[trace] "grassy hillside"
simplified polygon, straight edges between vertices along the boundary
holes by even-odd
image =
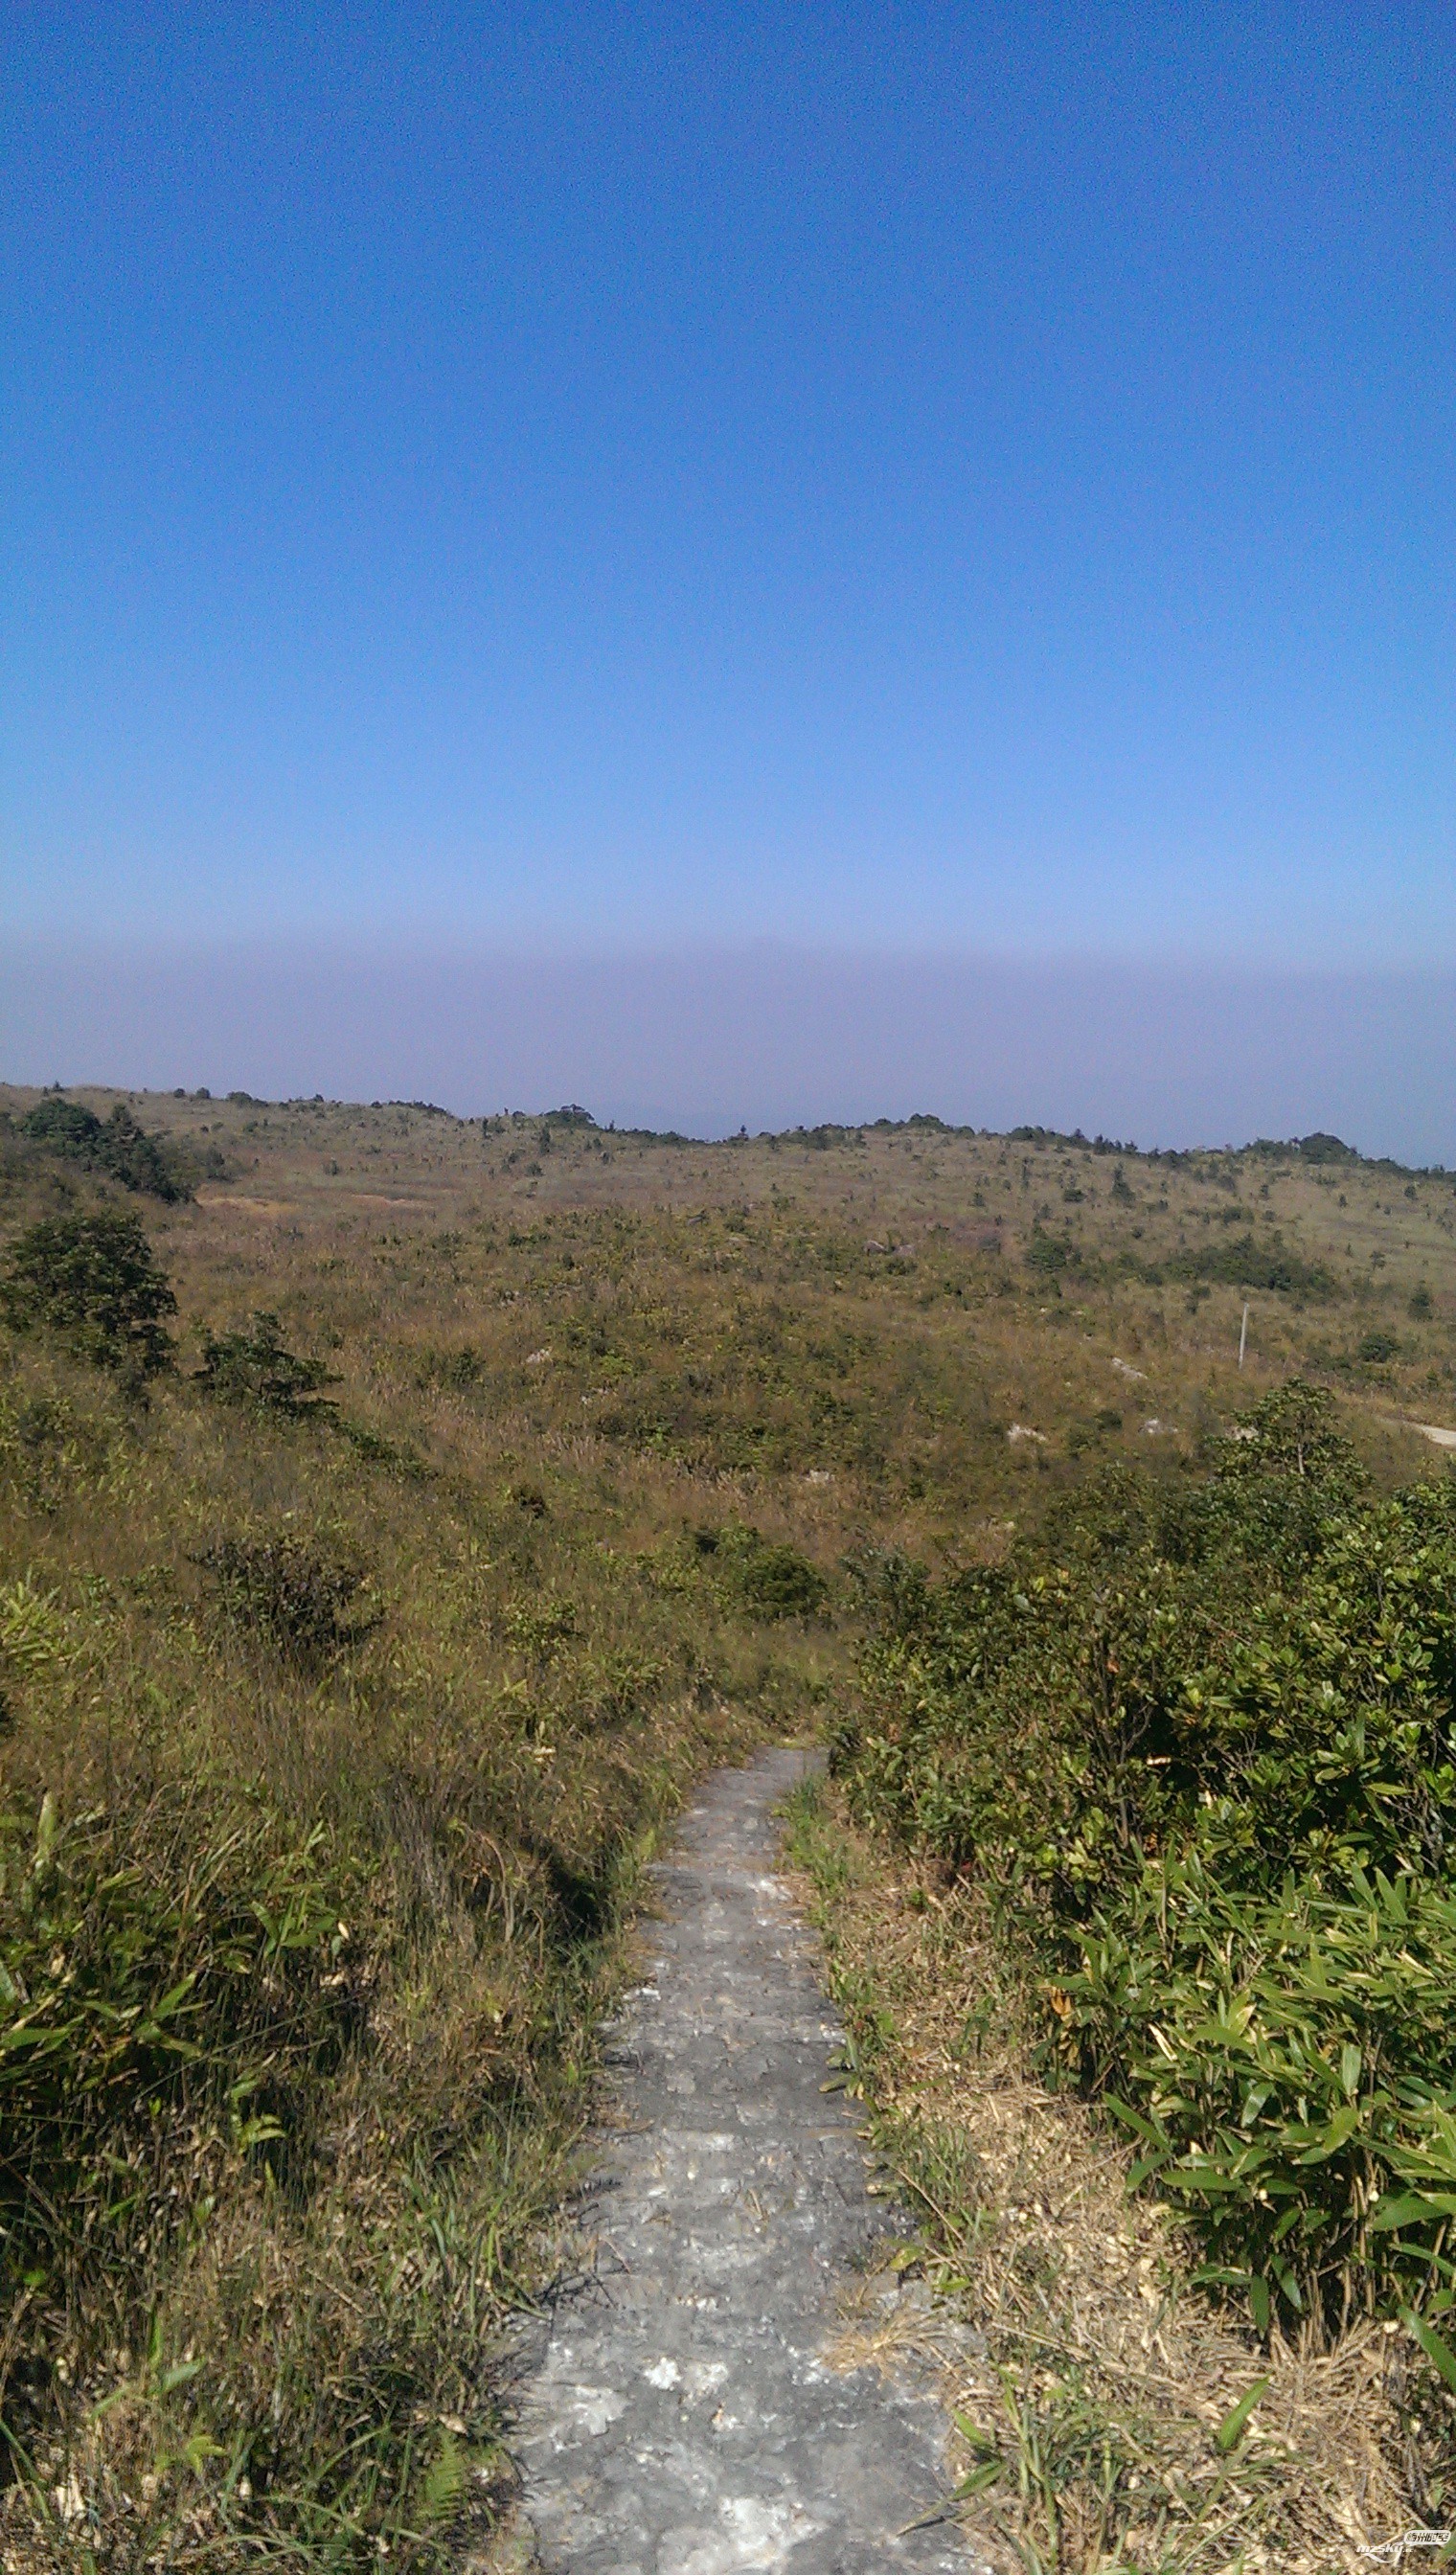
[[[3,2402],[9,2461],[0,2544],[16,2565],[420,2564],[489,2523],[502,2487],[488,2338],[531,2281],[535,2243],[584,2109],[592,2025],[643,1854],[697,1771],[764,1733],[840,1720],[897,1561],[954,1580],[1035,1547],[1116,1466],[1176,1503],[1235,1410],[1296,1372],[1330,1389],[1375,1495],[1444,1467],[1402,1418],[1456,1424],[1456,1184],[1306,1150],[1152,1159],[1067,1139],[955,1135],[927,1123],[704,1145],[597,1131],[577,1113],[462,1124],[433,1109],[128,1096],[0,1094],[0,1261],[13,1280],[0,1341],[0,1688],[3,1692]],[[153,1315],[155,1365],[75,1322],[74,1218],[135,1219],[176,1303]]]

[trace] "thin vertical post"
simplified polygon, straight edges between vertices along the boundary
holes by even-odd
[[[1244,1364],[1248,1318],[1249,1314],[1249,1305],[1246,1300],[1243,1305],[1238,1351],[1238,1366],[1241,1371]]]

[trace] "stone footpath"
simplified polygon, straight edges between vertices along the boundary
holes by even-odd
[[[733,2575],[762,2568],[790,2575],[976,2575],[987,2559],[948,2519],[932,2519],[947,2495],[946,2421],[928,2384],[830,2365],[842,2293],[902,2218],[866,2193],[866,2158],[848,2103],[820,2089],[843,2035],[816,1979],[814,1946],[773,1869],[776,1805],[805,1768],[805,1755],[779,1749],[714,1779],[687,1819],[673,1858],[657,1870],[664,1918],[644,1926],[654,1955],[649,1979],[629,1998],[606,2051],[613,2082],[598,2167],[578,2200],[581,2280],[519,2351],[515,2447],[533,2542],[518,2561],[557,2575]]]

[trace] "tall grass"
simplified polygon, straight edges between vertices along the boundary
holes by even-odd
[[[383,2540],[407,2563],[491,2507],[500,2465],[487,2343],[530,2269],[532,2241],[583,2113],[589,2023],[641,1854],[697,1766],[751,1738],[751,1677],[706,1582],[683,1595],[522,1509],[499,1477],[405,1477],[319,1426],[221,1406],[186,1381],[163,1386],[142,1413],[87,1372],[23,1348],[0,1384],[5,1559],[24,1568],[0,1592],[0,1660],[6,1711],[0,1901],[0,2182],[4,2291],[5,2545],[31,2562],[172,2563],[363,2562]],[[792,1695],[791,1661],[759,1650],[757,1678]]]

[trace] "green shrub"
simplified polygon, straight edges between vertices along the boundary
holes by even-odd
[[[828,1588],[818,1569],[793,1544],[768,1540],[751,1526],[735,1525],[717,1533],[716,1552],[728,1589],[754,1615],[766,1619],[815,1616],[823,1608]]]
[[[1076,1248],[1066,1240],[1048,1235],[1036,1226],[1024,1253],[1027,1266],[1043,1277],[1052,1277],[1076,1264]]]
[[[1314,1298],[1328,1298],[1338,1293],[1337,1283],[1326,1267],[1287,1250],[1278,1242],[1262,1243],[1250,1232],[1227,1242],[1169,1256],[1162,1265],[1165,1276],[1173,1280],[1219,1283]]]
[[[102,1132],[101,1121],[83,1105],[61,1097],[47,1096],[26,1114],[20,1123],[21,1134],[70,1158],[91,1163],[97,1158]]]
[[[1222,1887],[1196,1851],[1183,1860],[1149,1860],[1122,1905],[1095,1917],[1082,1939],[1082,1961],[1054,1992],[1066,2053],[1080,2055],[1123,2094],[1112,2103],[1144,2149],[1139,2170],[1183,2206],[1204,2244],[1204,2278],[1244,2291],[1262,2328],[1278,2301],[1296,2314],[1324,2311],[1339,2324],[1379,2303],[1420,2302],[1436,2313],[1451,2305],[1456,2268],[1443,2246],[1456,2210],[1456,2060],[1448,2001],[1456,1978],[1456,1895],[1429,1877],[1348,1871],[1341,1894],[1322,1894],[1315,1878],[1290,1876],[1272,1896]]]
[[[45,1513],[55,1512],[83,1478],[94,1476],[102,1469],[116,1424],[81,1410],[67,1395],[40,1392],[28,1394],[8,1388],[0,1392],[0,1485],[20,1500]]]
[[[1048,2042],[1088,2088],[1117,2098],[1149,2147],[1145,2169],[1188,2205],[1218,2277],[1242,2279],[1262,2316],[1274,2300],[1330,2319],[1367,2300],[1444,2294],[1456,2099],[1456,2036],[1439,2001],[1456,1958],[1448,1853],[1456,1841],[1456,1481],[1371,1500],[1325,1394],[1297,1382],[1264,1399],[1211,1453],[1207,1482],[1183,1493],[1122,1468],[1095,1479],[999,1568],[976,1568],[940,1584],[885,1578],[859,1715],[841,1729],[835,1756],[855,1804],[977,1877],[999,1922],[1044,1982]]]
[[[88,1170],[104,1172],[128,1189],[170,1202],[186,1199],[190,1194],[171,1161],[162,1139],[142,1129],[124,1103],[117,1103],[105,1124],[83,1105],[61,1097],[47,1095],[21,1121],[21,1132],[44,1148],[83,1165]]]
[[[378,1614],[361,1605],[368,1586],[359,1565],[314,1547],[296,1534],[227,1537],[198,1553],[195,1559],[210,1578],[224,1621],[236,1631],[306,1669],[316,1669],[365,1638],[378,1622]]]
[[[0,1313],[15,1331],[47,1330],[89,1362],[141,1379],[171,1367],[174,1353],[162,1319],[178,1310],[170,1282],[155,1262],[146,1233],[135,1216],[119,1210],[103,1210],[40,1220],[13,1242],[0,1277]]]
[[[201,1365],[193,1380],[211,1397],[294,1418],[331,1407],[321,1399],[323,1386],[337,1380],[322,1360],[300,1356],[285,1346],[279,1316],[269,1311],[257,1311],[248,1326],[222,1335],[206,1334]]]

